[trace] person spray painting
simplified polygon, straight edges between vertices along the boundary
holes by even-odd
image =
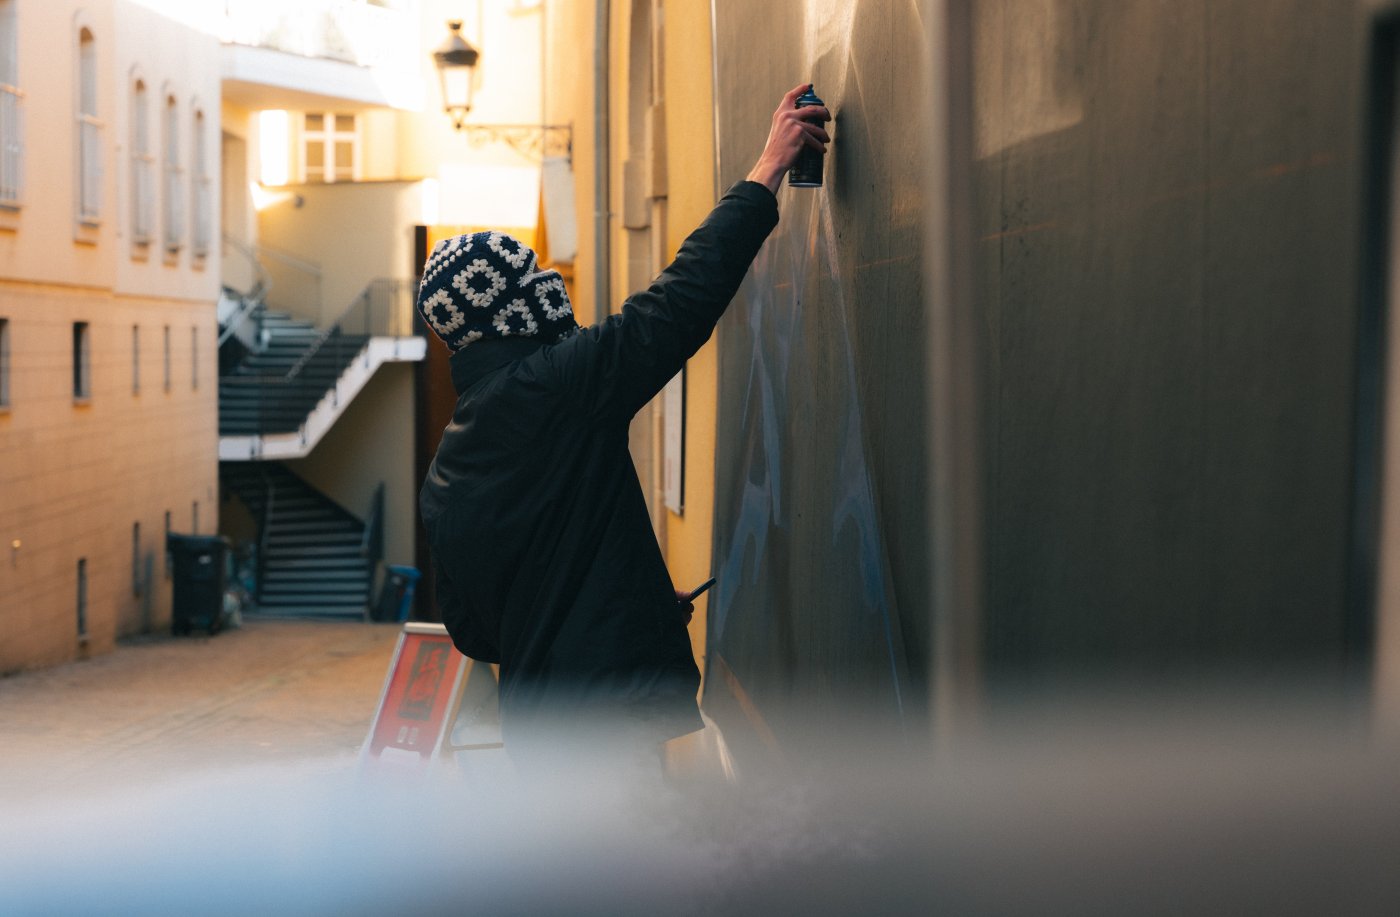
[[[566,736],[649,747],[702,727],[696,700],[699,679],[686,630],[690,607],[669,579],[628,449],[629,421],[707,340],[778,218],[776,191],[803,149],[825,153],[827,108],[796,105],[810,83],[789,90],[774,113],[765,148],[747,178],[733,186],[648,288],[627,298],[620,313],[588,328],[577,325],[560,275],[538,267],[535,253],[508,234],[482,231],[437,244],[425,264],[416,305],[423,319],[448,348],[457,403],[420,493],[420,509],[429,540],[443,621],[458,650],[476,660],[499,663],[502,727],[508,752],[548,755]]]

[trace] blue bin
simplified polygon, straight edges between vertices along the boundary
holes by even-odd
[[[372,615],[374,620],[403,622],[408,620],[413,601],[416,584],[421,576],[421,572],[412,566],[388,565],[385,569],[385,576],[379,599]]]

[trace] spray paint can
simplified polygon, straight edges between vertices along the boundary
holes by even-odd
[[[789,185],[795,187],[821,187],[823,183],[823,154],[819,151],[805,146],[798,154],[798,159],[789,173]],[[795,107],[799,108],[824,105],[823,101],[814,93],[812,85],[795,101]]]

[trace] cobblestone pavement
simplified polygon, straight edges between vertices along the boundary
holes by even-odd
[[[203,768],[355,754],[368,731],[400,626],[346,622],[252,620],[214,637],[147,636],[122,643],[112,654],[0,679],[0,797],[100,786],[115,781],[146,781]]]

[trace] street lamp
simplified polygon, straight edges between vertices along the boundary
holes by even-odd
[[[571,125],[485,124],[467,123],[466,118],[471,108],[475,70],[480,54],[461,34],[462,20],[448,20],[449,36],[433,54],[441,85],[444,110],[452,119],[455,130],[464,132],[473,146],[489,141],[504,142],[529,159],[539,159],[545,156],[562,156],[571,160],[572,146]]]
[[[465,118],[471,107],[475,68],[480,54],[461,34],[462,20],[450,20],[447,24],[450,31],[448,38],[433,54],[435,64],[438,70],[445,112],[451,116],[456,129],[462,130]]]

